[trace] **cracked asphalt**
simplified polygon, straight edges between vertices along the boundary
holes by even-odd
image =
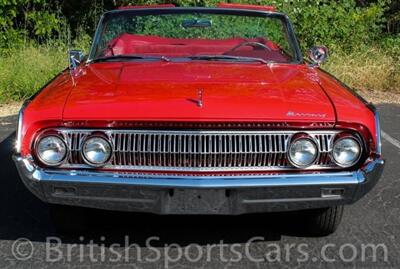
[[[298,231],[296,223],[301,220],[297,214],[270,214],[233,217],[176,217],[96,211],[90,211],[90,231],[73,235],[61,235],[56,232],[51,222],[45,205],[26,190],[19,178],[11,158],[12,146],[15,135],[15,116],[0,118],[0,268],[176,268],[322,268],[400,268],[400,162],[400,148],[383,139],[383,149],[387,165],[383,176],[373,191],[357,203],[346,208],[343,221],[337,232],[329,237],[311,237]],[[400,141],[400,105],[381,105],[382,128],[388,136]]]

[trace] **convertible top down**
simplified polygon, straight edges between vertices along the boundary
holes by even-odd
[[[310,60],[305,62],[289,18],[272,7],[231,4],[223,4],[213,8],[183,8],[170,5],[127,7],[107,12],[101,18],[89,55],[85,57],[80,51],[69,51],[70,67],[62,72],[25,103],[20,113],[14,159],[22,179],[29,190],[42,200],[50,204],[52,214],[61,226],[69,222],[66,210],[73,206],[164,214],[236,214],[304,210],[304,219],[295,221],[306,223],[317,234],[332,234],[340,222],[344,205],[354,203],[372,189],[382,174],[384,163],[381,154],[379,116],[375,108],[319,66],[327,58],[327,48],[314,46],[309,53]]]

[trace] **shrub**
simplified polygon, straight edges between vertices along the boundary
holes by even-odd
[[[63,21],[62,17],[59,15],[60,11],[55,4],[51,2],[49,3],[45,0],[0,0],[0,50],[5,48],[9,49],[21,44],[22,43],[26,44],[26,39],[35,39],[41,41],[45,39],[53,38],[59,35]]]
[[[295,25],[296,31],[302,45],[303,49],[308,48],[314,45],[323,44],[331,48],[336,47],[347,50],[350,50],[359,45],[372,43],[381,33],[384,22],[384,13],[388,5],[388,1],[384,0],[379,0],[374,3],[362,8],[358,6],[355,0],[342,0],[338,1],[324,0],[293,0],[289,1],[275,0],[270,0],[250,1],[231,1],[234,2],[269,5],[276,6],[278,10],[282,11],[288,14]],[[207,3],[216,1],[206,1],[206,5]]]
[[[235,2],[268,5],[272,5],[291,16],[304,49],[317,44],[324,44],[330,47],[338,47],[342,49],[350,50],[359,45],[373,43],[381,34],[385,22],[384,15],[389,6],[390,0],[376,0],[372,3],[362,7],[357,4],[356,0],[342,0],[338,1],[324,0],[238,0],[226,2]],[[76,1],[67,1],[60,5],[58,1],[50,2],[43,0],[1,0],[0,5],[0,41],[0,48],[9,47],[10,41],[15,41],[16,37],[34,39],[42,41],[51,37],[59,39],[61,34],[65,38],[62,26],[66,23],[73,26],[71,33],[71,37],[79,37],[80,30],[91,35],[95,27],[95,21],[106,8],[114,8],[110,1],[90,1],[86,0]],[[128,0],[116,1],[112,2],[117,5],[125,5],[132,4],[137,5],[173,2],[181,6],[215,6],[222,0],[198,0],[194,1],[184,0],[169,1],[149,0],[132,1]]]

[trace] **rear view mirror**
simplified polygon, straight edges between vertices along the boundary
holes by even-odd
[[[211,27],[212,25],[212,21],[207,19],[187,19],[182,22],[182,27],[186,29],[187,28],[200,28]]]

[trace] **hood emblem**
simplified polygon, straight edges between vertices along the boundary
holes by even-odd
[[[203,107],[203,91],[202,89],[198,89],[197,94],[198,100],[197,98],[197,103],[199,107]]]
[[[193,98],[186,99],[189,101],[197,104],[197,106],[201,108],[202,106],[203,108],[203,89],[198,89],[197,92],[197,99],[191,99]]]

